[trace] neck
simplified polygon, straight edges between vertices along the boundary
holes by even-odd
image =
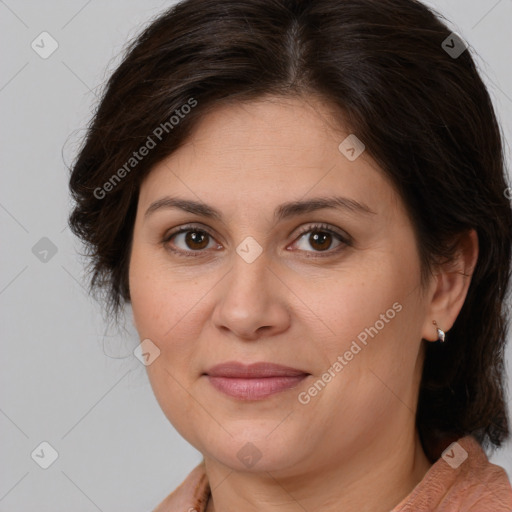
[[[205,457],[205,466],[212,492],[205,512],[225,512],[233,510],[243,510],[249,512],[297,512],[305,510],[321,510],[325,512],[388,512],[410,493],[421,480],[431,465],[422,448],[418,434],[415,430],[407,439],[401,438],[389,443],[381,441],[368,444],[353,457],[340,463],[336,461],[330,465],[326,465],[324,461],[306,465],[310,469],[300,472],[296,469],[293,475],[282,476],[277,471],[257,473],[236,472],[212,459]]]

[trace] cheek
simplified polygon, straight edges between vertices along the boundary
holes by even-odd
[[[364,267],[359,274],[356,270],[337,284],[334,290],[319,292],[318,297],[318,309],[322,311],[321,315],[333,335],[332,339],[341,341],[343,345],[357,339],[364,346],[365,341],[376,336],[380,337],[395,326],[400,323],[408,293],[414,285],[406,281],[393,270],[392,265],[381,265],[380,268]]]
[[[189,380],[196,369],[194,365],[198,349],[196,341],[200,339],[200,331],[206,319],[208,303],[205,299],[205,289],[201,280],[195,280],[189,275],[184,277],[177,268],[171,269],[159,258],[155,258],[155,253],[135,245],[132,254],[129,277],[132,309],[135,326],[141,340],[148,338],[160,349],[160,357],[146,368],[150,377],[164,366],[174,375],[180,375],[180,381]]]
[[[163,335],[172,329],[186,313],[187,306],[190,301],[190,294],[182,283],[163,265],[161,260],[155,257],[156,251],[136,242],[133,247],[130,261],[129,276],[131,302],[135,325],[141,337],[155,338],[155,342],[163,342]],[[189,282],[188,290],[193,289],[193,283]]]
[[[413,243],[402,245],[401,251],[394,253],[390,251],[375,252],[364,263],[360,261],[329,285],[315,292],[316,302],[311,309],[321,312],[319,326],[326,334],[317,348],[322,351],[321,358],[328,367],[339,361],[333,371],[346,375],[347,379],[336,379],[339,387],[361,390],[367,386],[370,369],[392,385],[405,386],[412,379],[421,339],[422,309],[419,284],[419,264]]]
[[[139,249],[134,247],[130,267],[130,291],[134,323],[139,335],[140,340],[149,339],[159,348],[160,354],[146,369],[155,397],[167,418],[184,437],[190,437],[191,425],[201,421],[187,390],[191,389],[200,369],[193,364],[197,348],[190,340],[197,339],[199,322],[195,321],[200,308],[194,306],[201,296],[192,290],[194,284],[174,280],[172,275]]]
[[[131,299],[134,322],[141,340],[148,338],[157,345],[161,352],[161,360],[176,360],[176,356],[185,357],[187,342],[181,335],[184,329],[189,329],[189,336],[194,336],[194,324],[189,321],[193,314],[190,297],[183,293],[179,286],[162,285],[162,281],[154,271],[140,276],[134,270],[132,284]],[[149,366],[148,371],[153,370]]]

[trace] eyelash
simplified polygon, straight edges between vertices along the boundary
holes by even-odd
[[[308,253],[313,252],[314,255],[309,255],[305,257],[318,258],[333,256],[342,250],[344,246],[352,246],[352,241],[349,236],[344,236],[330,228],[325,224],[316,224],[308,226],[301,230],[294,242],[298,240],[304,235],[310,232],[318,232],[327,233],[334,236],[342,244],[333,250],[321,251],[302,251]],[[190,225],[186,225],[171,233],[165,236],[161,243],[165,246],[170,242],[172,238],[182,233],[193,232],[203,233],[213,239],[215,237],[205,229]],[[165,247],[178,256],[187,258],[194,257],[203,257],[205,250],[189,251],[177,250],[170,247]]]

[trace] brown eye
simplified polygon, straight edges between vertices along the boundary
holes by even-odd
[[[198,231],[187,231],[185,237],[185,243],[187,247],[193,250],[198,250],[206,248],[208,244],[208,239],[209,235],[207,233]]]
[[[327,232],[318,231],[310,234],[309,237],[309,242],[312,247],[317,250],[322,251],[329,249],[332,243],[333,239],[333,235]]]
[[[349,236],[344,236],[322,225],[318,225],[316,226],[310,226],[309,229],[304,230],[294,244],[298,250],[310,253],[322,253],[333,254],[344,246],[350,246],[351,242]]]
[[[174,252],[179,252],[183,253],[190,252],[200,252],[216,244],[211,245],[214,241],[212,236],[205,231],[199,229],[187,228],[183,228],[178,231],[167,236],[163,241],[165,245]]]

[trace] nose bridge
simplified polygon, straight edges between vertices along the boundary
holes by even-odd
[[[264,300],[268,292],[269,280],[269,272],[268,268],[269,261],[268,254],[263,254],[263,247],[260,252],[251,242],[243,242],[238,247],[234,259],[232,268],[228,279],[229,283],[227,289],[228,295],[230,291],[239,302],[240,307],[253,303],[253,308],[258,307],[258,302]]]
[[[213,318],[217,327],[227,329],[244,338],[253,338],[261,327],[265,327],[265,330],[278,331],[284,329],[289,321],[287,309],[277,289],[272,282],[276,279],[268,267],[270,262],[267,254],[257,248],[251,240],[240,243],[234,256],[233,266],[228,274],[215,308]]]

